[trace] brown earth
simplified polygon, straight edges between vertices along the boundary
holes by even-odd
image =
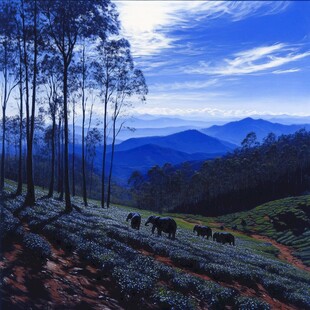
[[[294,251],[291,247],[281,244],[270,238],[266,236],[255,234],[246,234],[239,231],[237,232],[246,236],[249,236],[257,240],[266,242],[270,243],[276,248],[280,251],[279,252],[278,258],[283,261],[288,263],[300,269],[310,272],[310,267],[306,266],[302,261],[295,256],[293,255]],[[220,227],[223,223],[216,222],[212,222],[212,225]],[[225,228],[226,231],[234,232],[233,230]]]
[[[254,234],[251,235],[251,237],[257,240],[258,240],[270,243],[276,248],[280,251],[279,252],[278,258],[284,261],[289,263],[294,266],[305,271],[310,272],[310,267],[306,266],[302,261],[293,255],[293,249],[289,247],[281,244],[272,239],[265,236]]]
[[[288,304],[286,304],[270,296],[263,286],[258,283],[256,288],[251,288],[239,283],[235,281],[232,283],[228,283],[220,281],[216,281],[207,275],[199,274],[175,264],[170,258],[162,256],[156,255],[143,249],[139,250],[141,254],[153,257],[156,260],[162,263],[175,268],[181,269],[182,271],[207,281],[212,281],[217,283],[224,287],[235,289],[243,296],[260,298],[269,304],[273,309],[286,310],[293,310],[298,308]]]
[[[109,277],[105,277],[99,273],[97,269],[89,265],[85,265],[74,252],[70,255],[62,250],[52,246],[52,257],[39,269],[35,269],[27,264],[24,259],[24,253],[22,244],[14,243],[12,247],[4,253],[0,263],[0,270],[3,275],[4,284],[4,289],[1,290],[3,302],[3,309],[27,309],[31,307],[35,309],[74,309],[124,309],[124,304],[115,290]],[[257,297],[263,299],[274,309],[288,310],[297,308],[283,303],[271,297],[261,285],[257,285],[257,288],[250,288],[238,282],[228,283],[217,281],[206,275],[199,274],[175,264],[170,258],[154,254],[145,250],[140,250],[141,254],[152,257],[156,260],[162,263],[181,270],[192,275],[207,281],[213,281],[223,286],[236,289],[242,296]]]
[[[103,278],[94,267],[87,265],[80,261],[79,257],[75,254],[69,255],[60,249],[52,248],[52,257],[39,269],[29,266],[24,259],[23,247],[15,242],[9,250],[3,253],[0,266],[0,271],[3,276],[4,285],[0,292],[2,295],[2,303],[3,309],[85,309],[124,309],[117,299],[116,294],[111,288],[111,282],[109,278]]]
[[[10,249],[7,249],[0,258],[0,271],[4,284],[2,288],[0,286],[0,295],[2,295],[3,309],[27,309],[31,308],[42,309],[124,309],[124,302],[116,290],[110,278],[99,273],[97,269],[80,260],[77,254],[73,252],[70,255],[61,249],[52,246],[52,257],[38,269],[30,266],[24,258],[24,250],[22,244],[14,243]],[[237,282],[229,283],[218,281],[206,275],[196,273],[191,270],[175,264],[170,258],[154,254],[145,250],[140,250],[140,253],[147,256],[152,256],[155,260],[172,267],[178,268],[187,273],[207,281],[213,281],[223,286],[236,289],[242,296],[257,297],[263,299],[274,309],[288,310],[297,308],[283,303],[276,299],[272,298],[259,283],[256,288],[251,288]],[[299,268],[309,272],[310,268],[304,265],[300,260],[293,256],[293,251],[289,247],[282,245],[267,237],[255,234],[250,236],[258,240],[271,243],[280,251],[279,258]],[[24,228],[29,231],[28,227],[24,222]]]

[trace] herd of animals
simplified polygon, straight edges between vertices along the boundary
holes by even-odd
[[[151,215],[145,223],[145,227],[152,223],[152,233],[154,233],[157,228],[157,233],[160,237],[162,232],[167,233],[169,238],[175,239],[176,229],[177,231],[177,225],[174,219],[170,217],[162,217]],[[231,233],[225,232],[214,232],[212,235],[212,230],[210,227],[198,225],[195,225],[193,229],[194,234],[196,232],[198,236],[206,237],[208,239],[213,237],[213,241],[216,241],[223,244],[227,243],[231,245],[235,245],[235,237]],[[131,227],[139,231],[141,223],[141,215],[138,213],[132,212],[128,214],[126,221],[131,221]]]

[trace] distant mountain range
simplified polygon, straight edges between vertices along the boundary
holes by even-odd
[[[191,120],[174,117],[168,117],[148,118],[146,119],[134,117],[127,120],[126,123],[127,126],[137,128],[155,128],[176,127],[180,127],[184,126],[191,127],[198,127],[202,128],[207,126],[211,124],[211,121]]]
[[[128,129],[124,129],[120,132],[118,136],[118,140],[124,141],[133,138],[151,137],[156,136],[165,136],[173,134],[192,129],[200,130],[200,129],[204,127],[196,127],[192,125],[193,126],[178,126],[174,127],[152,128],[135,128],[132,132]]]
[[[165,117],[161,117],[157,118],[150,118],[144,119],[136,118],[132,118],[126,121],[125,128],[118,134],[118,139],[123,141],[131,138],[135,138],[157,136],[165,136],[184,131],[191,129],[198,129],[205,128],[213,124],[212,122],[195,120],[188,120],[179,118]],[[223,122],[219,122],[216,124],[223,124]],[[129,130],[128,128],[132,128],[134,130]]]
[[[262,141],[268,134],[272,132],[277,136],[284,134],[291,134],[301,129],[310,130],[310,124],[306,124],[286,125],[272,122],[261,119],[246,118],[241,120],[227,123],[227,124],[219,126],[215,125],[204,129],[200,131],[210,136],[215,137],[219,139],[227,141],[234,144],[240,145],[243,140],[249,132],[255,132],[257,136],[258,141]]]
[[[185,162],[202,161],[214,158],[218,156],[222,156],[224,154],[212,154],[198,153],[190,154],[183,152],[177,151],[170,148],[165,148],[157,145],[151,144],[148,144],[124,151],[119,151],[115,152],[114,167],[114,174],[117,179],[121,182],[126,182],[133,171],[137,170],[142,173],[146,173],[150,168],[156,165],[163,166],[166,162],[174,165],[180,164]],[[107,158],[108,162],[110,161],[111,153],[108,153]]]
[[[129,177],[134,170],[138,170],[144,173],[153,166],[157,165],[161,166],[167,163],[174,165],[180,164],[184,162],[189,162],[202,161],[222,156],[229,151],[234,149],[236,145],[222,141],[216,138],[210,137],[196,130],[190,130],[163,137],[150,137],[130,139],[119,144],[115,147],[114,168],[114,175],[118,182],[126,182]],[[97,149],[97,155],[95,161],[95,166],[100,173],[102,162],[102,147]],[[110,162],[111,154],[111,147],[108,146],[107,162]],[[81,152],[80,145],[76,147],[76,154]]]
[[[247,118],[240,120],[232,121],[227,123],[222,119],[220,120],[208,121],[185,119],[174,117],[165,117],[143,116],[144,118],[134,117],[127,120],[123,129],[119,134],[117,138],[117,144],[121,142],[132,138],[136,138],[160,136],[165,136],[193,129],[200,131],[210,136],[215,137],[228,142],[239,145],[249,131],[254,131],[257,135],[260,142],[269,132],[273,132],[277,135],[293,133],[301,128],[309,129],[310,117],[296,117],[283,115],[274,117],[268,116],[268,120],[258,118]],[[76,143],[81,143],[81,128],[78,124],[76,127]],[[111,143],[111,138],[108,136],[108,143]],[[72,124],[70,127],[71,135],[72,137]]]
[[[167,148],[186,153],[190,154],[197,153],[207,153],[205,154],[221,153],[223,154],[234,149],[236,145],[227,142],[222,141],[219,139],[208,136],[197,130],[189,130],[166,136],[149,137],[139,138],[135,138],[129,139],[117,145],[116,148],[117,151],[124,151],[141,146],[150,144],[165,148]]]
[[[286,125],[272,122],[260,119],[246,118],[241,120],[228,123],[220,126],[218,125],[207,128],[203,128],[187,130],[163,136],[148,136],[137,138],[131,138],[116,145],[115,149],[114,172],[114,178],[120,183],[126,184],[129,177],[134,170],[138,170],[143,173],[147,172],[152,166],[157,165],[161,166],[167,163],[174,165],[179,165],[185,162],[190,162],[193,167],[198,166],[205,160],[220,157],[239,146],[249,132],[254,131],[261,142],[271,131],[278,136],[284,134],[291,134],[303,128],[309,131],[310,125]],[[102,157],[102,147],[97,149],[97,155],[95,161],[95,166],[99,173],[101,173]],[[152,132],[166,132],[167,128],[146,128],[150,131],[144,133],[146,135]],[[154,125],[151,119],[139,122],[140,126],[148,122],[150,126]],[[182,126],[178,127],[167,127],[171,130],[177,130],[187,128],[187,126]],[[109,162],[111,157],[111,146],[108,146],[107,162]],[[78,155],[81,151],[81,147],[77,145],[75,150]],[[160,123],[167,125],[170,119],[167,119]],[[176,123],[180,124],[181,120],[175,119]],[[144,128],[139,128],[143,134]]]

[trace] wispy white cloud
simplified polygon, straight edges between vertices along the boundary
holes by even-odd
[[[157,54],[163,50],[172,47],[177,39],[169,35],[173,27],[177,26],[183,28],[191,27],[196,23],[204,19],[210,20],[221,17],[225,17],[229,18],[233,21],[241,20],[254,15],[263,15],[276,14],[286,9],[289,4],[287,1],[173,1],[167,0],[165,1],[116,1],[120,15],[124,35],[130,40],[132,46],[133,52],[137,56],[141,56]]]
[[[271,73],[275,74],[282,74],[291,73],[298,72],[302,69],[298,68],[291,68],[293,69],[280,70],[276,70]]]
[[[209,79],[211,80],[201,81],[188,81],[184,82],[166,83],[158,83],[150,86],[150,90],[158,92],[163,91],[174,91],[183,90],[181,91],[190,90],[194,90],[205,89],[210,87],[219,85],[220,82],[219,79]]]
[[[248,50],[235,53],[232,58],[227,58],[220,62],[215,64],[208,62],[201,61],[198,66],[185,68],[185,73],[224,75],[224,76],[235,75],[241,75],[258,73],[279,67],[299,60],[310,56],[310,51],[301,52],[296,48],[282,43],[278,43],[273,45],[253,48]],[[294,69],[295,71],[300,69]]]

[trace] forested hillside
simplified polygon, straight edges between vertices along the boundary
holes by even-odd
[[[250,133],[244,140],[240,148],[222,158],[207,161],[195,171],[188,164],[176,168],[167,164],[162,167],[157,166],[148,171],[147,175],[142,175],[137,172],[133,174],[130,180],[133,194],[136,200],[136,205],[141,207],[159,211],[164,210],[173,210],[182,212],[212,215],[224,214],[251,208],[261,203],[278,198],[301,194],[309,189],[310,164],[309,160],[310,148],[310,133],[302,130],[292,135],[283,135],[277,138],[273,134],[269,134],[260,145],[256,140],[256,134]]]

